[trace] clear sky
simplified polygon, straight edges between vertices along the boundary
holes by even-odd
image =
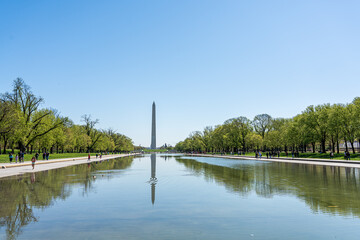
[[[190,132],[223,123],[227,119],[244,115],[251,119],[258,114],[267,113],[274,117],[292,117],[304,110],[308,105],[328,103],[347,103],[360,94],[360,1],[323,1],[319,0],[269,1],[213,1],[209,0],[153,1],[97,1],[85,0],[33,1],[1,0],[0,5],[0,93],[11,90],[12,80],[20,76],[32,89],[34,93],[43,97],[46,101],[43,107],[53,107],[79,124],[82,114],[90,114],[101,121],[97,128],[106,129],[110,127],[132,138],[136,145],[149,146],[151,138],[151,105],[154,100],[157,106],[157,146],[166,143],[174,144],[188,136]]]

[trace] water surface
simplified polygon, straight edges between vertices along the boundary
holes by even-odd
[[[196,157],[188,157],[176,155],[146,155],[142,157],[131,157],[75,166],[11,178],[0,179],[0,239],[199,239],[358,239],[360,232],[360,169],[272,162]]]

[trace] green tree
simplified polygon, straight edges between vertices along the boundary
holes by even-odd
[[[354,105],[355,109],[354,116],[355,114],[354,118],[356,123],[355,124],[359,126],[360,126],[360,97],[356,97],[353,101],[352,104]],[[360,143],[360,129],[358,129],[356,133],[356,137],[359,145]],[[360,152],[360,149],[359,150]]]
[[[101,131],[95,129],[95,125],[99,123],[99,119],[93,120],[91,119],[91,115],[86,115],[86,114],[82,116],[82,120],[84,123],[84,125],[83,126],[87,135],[90,139],[91,141],[89,145],[88,143],[87,150],[87,151],[91,151],[96,143],[98,142],[101,136]]]
[[[266,114],[260,114],[255,116],[253,122],[252,122],[256,133],[257,133],[264,139],[266,133],[271,130],[272,124],[272,118],[270,115]]]
[[[248,142],[249,146],[250,146],[254,149],[252,150],[260,150],[263,145],[263,140],[262,136],[254,132],[252,132],[246,136],[246,141]]]
[[[6,153],[6,149],[8,142],[12,140],[14,141],[16,137],[16,132],[18,131],[19,121],[19,117],[18,112],[14,105],[9,102],[10,101],[5,101],[0,99],[0,136],[2,139],[4,143],[3,147],[3,151],[4,155]]]
[[[321,152],[325,153],[326,151],[326,141],[328,136],[329,130],[329,122],[330,104],[325,104],[321,105],[318,105],[314,107],[313,105],[310,106],[306,108],[306,109],[303,113],[305,118],[304,119],[305,123],[307,127],[313,129],[317,140],[320,142],[321,146]]]
[[[43,109],[39,110],[40,105],[44,102],[43,98],[35,96],[31,91],[29,86],[25,84],[25,83],[21,78],[17,78],[14,82],[14,87],[11,93],[6,93],[2,95],[2,99],[11,103],[19,110],[20,114],[20,125],[21,131],[20,135],[19,140],[20,149],[24,151],[26,149],[38,138],[45,135],[50,132],[64,125],[68,120],[68,118],[62,117],[58,114],[56,110],[48,109]],[[50,122],[53,124],[47,124],[46,120],[50,117],[54,117],[55,121]]]
[[[332,149],[333,152],[335,152],[335,147],[336,145],[337,152],[338,154],[340,149],[339,146],[339,142],[341,138],[343,135],[344,129],[343,131],[344,125],[344,116],[343,118],[344,110],[344,105],[342,104],[335,104],[331,106],[329,117],[329,132]]]
[[[202,137],[205,148],[205,151],[210,152],[208,151],[213,151],[213,146],[212,141],[214,129],[210,126],[208,126],[203,130]]]
[[[355,154],[354,142],[356,138],[356,135],[359,130],[358,120],[356,112],[356,106],[353,104],[348,104],[344,107],[343,116],[342,114],[343,119],[343,123],[344,137],[345,144],[346,146],[348,141],[349,142],[351,146],[353,153]]]

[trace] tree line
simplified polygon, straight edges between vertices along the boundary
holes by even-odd
[[[68,152],[123,151],[132,151],[134,148],[132,140],[128,137],[115,131],[110,128],[106,130],[97,129],[96,126],[100,121],[97,119],[92,119],[90,115],[82,115],[82,125],[78,125],[68,118],[60,115],[58,111],[52,108],[41,108],[41,104],[45,101],[43,98],[32,93],[31,89],[20,77],[13,81],[13,88],[11,92],[2,93],[0,96],[0,146],[2,146],[2,152],[5,154],[8,148],[13,152],[17,149],[24,152],[31,152],[35,151],[42,152]]]
[[[351,103],[343,104],[332,104],[313,105],[309,106],[299,114],[292,118],[274,118],[267,114],[260,114],[256,116],[251,120],[243,116],[226,120],[223,124],[212,127],[207,127],[202,131],[196,131],[191,133],[188,138],[180,142],[175,146],[176,150],[186,152],[194,151],[201,152],[241,152],[256,151],[289,151],[304,152],[308,151],[325,153],[330,151],[339,153],[341,149],[340,144],[344,143],[345,152],[356,152],[354,144],[356,140],[360,143],[360,98],[356,97]]]

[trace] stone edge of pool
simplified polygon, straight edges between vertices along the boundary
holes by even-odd
[[[96,158],[92,158],[88,161],[87,157],[72,158],[68,158],[52,160],[41,160],[37,161],[35,165],[35,169],[33,171],[31,168],[32,163],[30,162],[20,163],[18,164],[14,163],[10,164],[10,163],[1,164],[0,173],[0,178],[2,178],[20,175],[28,173],[37,172],[72,166],[76,165],[107,160],[124,157],[142,155],[138,153],[134,153],[132,154],[127,154],[105,155],[102,159]],[[39,165],[44,165],[40,168],[39,170]]]

